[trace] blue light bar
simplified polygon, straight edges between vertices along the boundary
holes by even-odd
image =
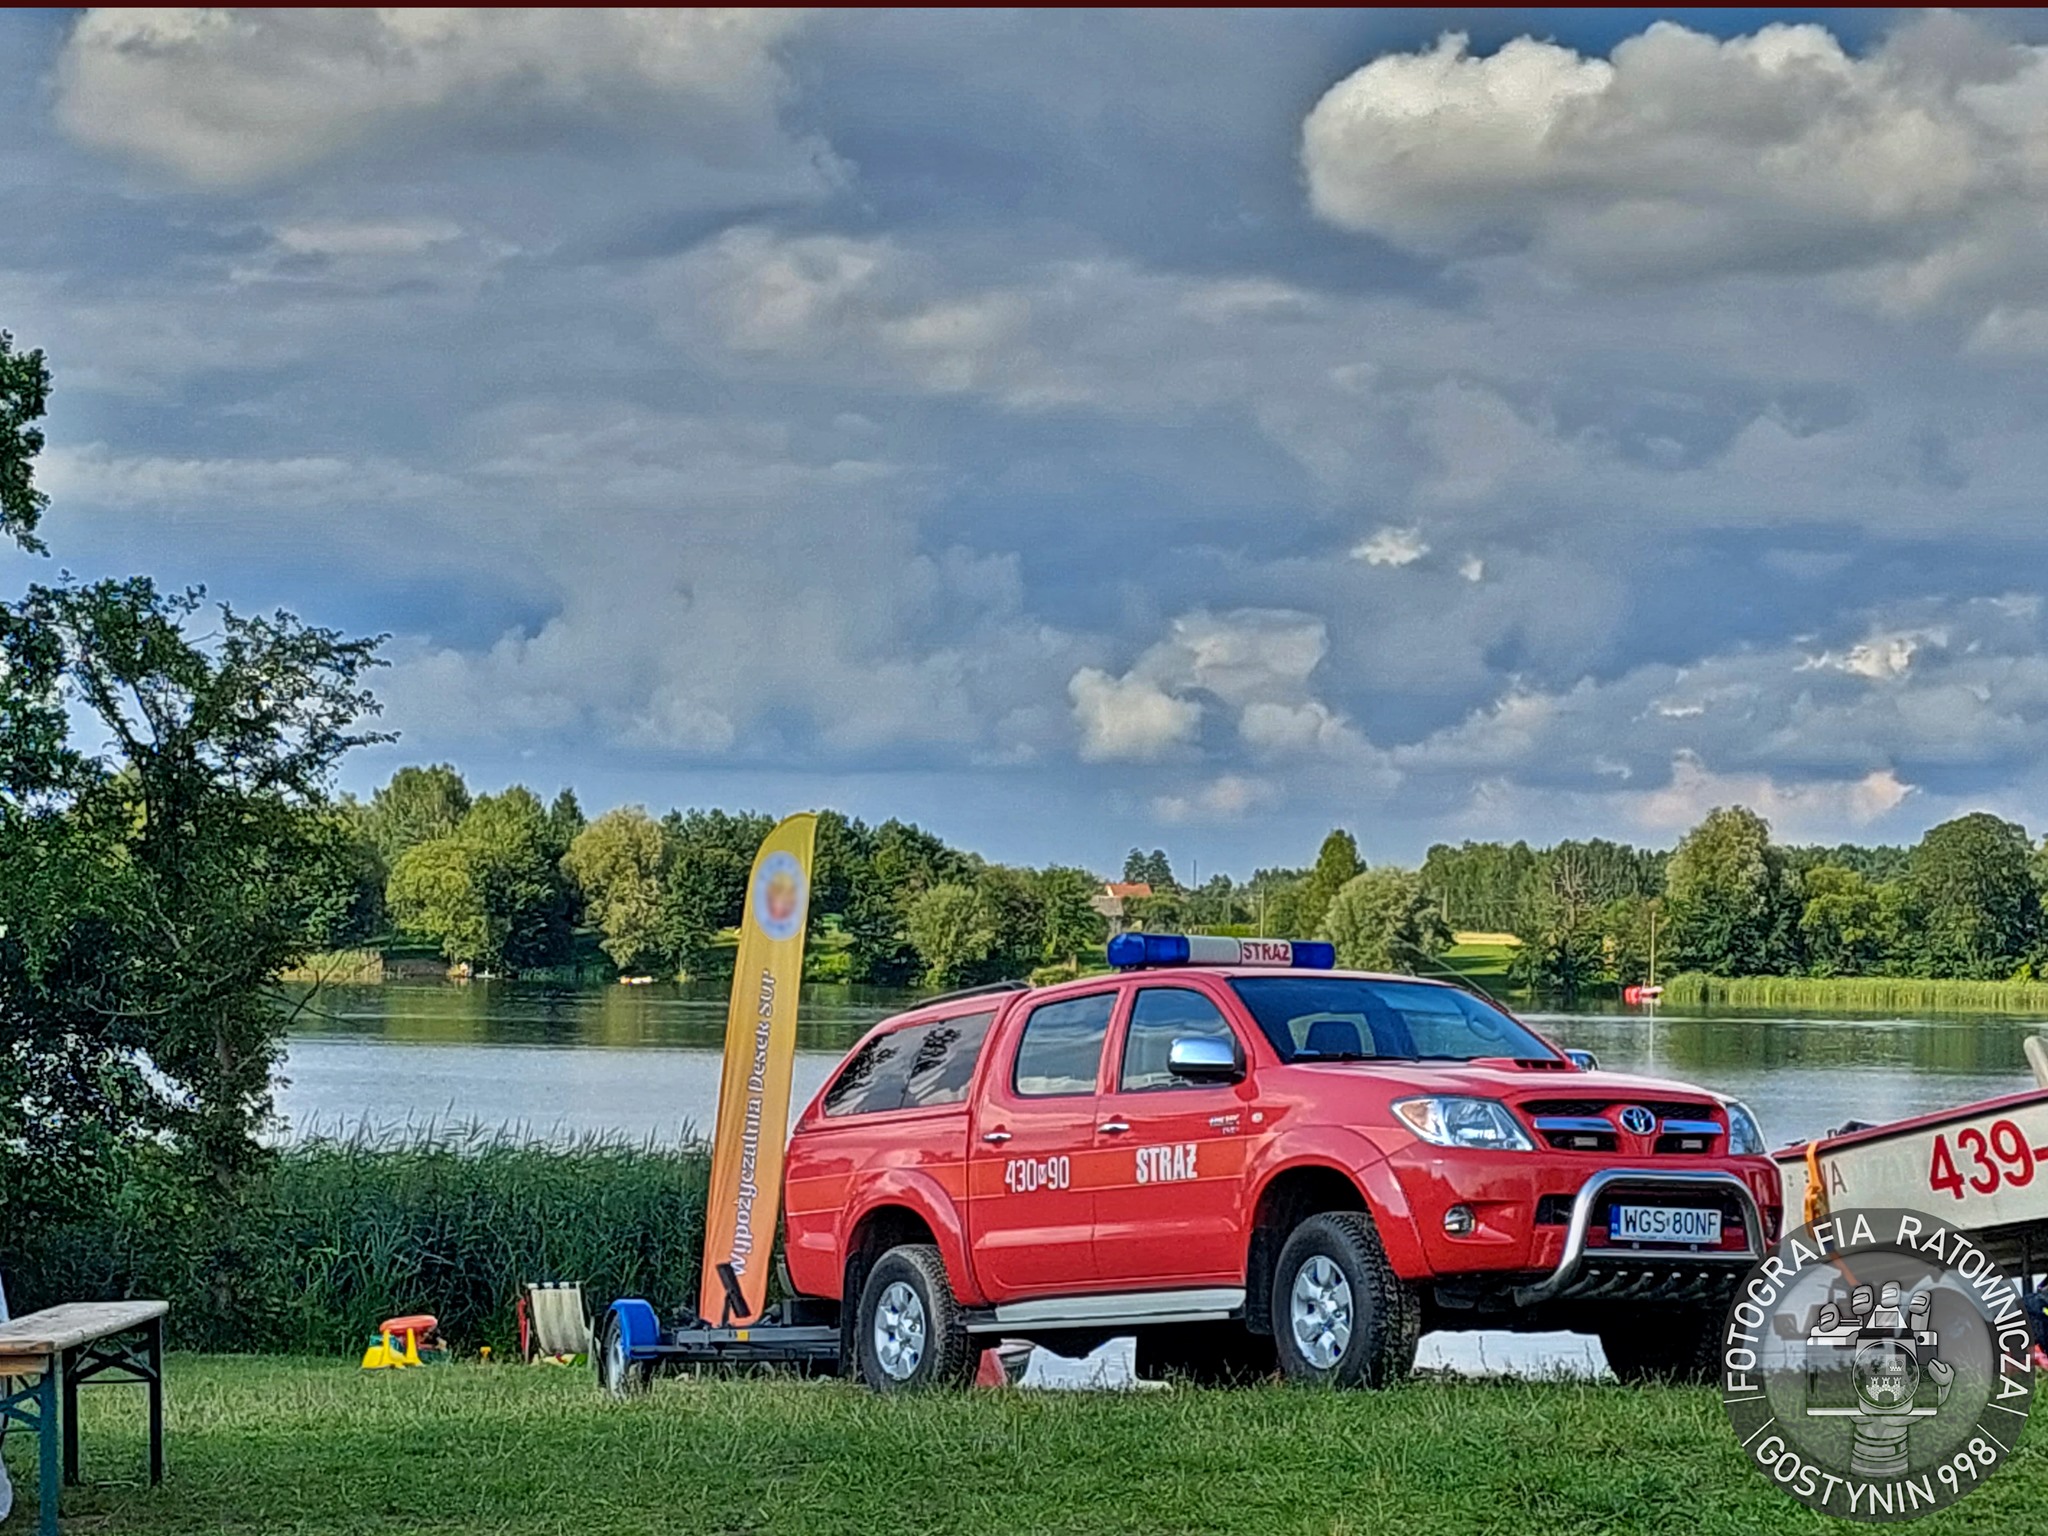
[[[1241,939],[1223,936],[1123,933],[1111,937],[1107,949],[1108,964],[1118,969],[1199,965],[1261,965],[1331,970],[1335,965],[1334,945],[1327,942],[1275,939]]]

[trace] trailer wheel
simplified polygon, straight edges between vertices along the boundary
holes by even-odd
[[[1354,1210],[1312,1215],[1297,1226],[1282,1249],[1271,1290],[1272,1333],[1283,1374],[1291,1381],[1343,1387],[1380,1387],[1392,1384],[1411,1371],[1420,1332],[1420,1303],[1416,1293],[1400,1281],[1389,1264],[1369,1214]]]
[[[1610,1369],[1620,1382],[1631,1385],[1656,1382],[1697,1385],[1713,1380],[1719,1366],[1720,1316],[1709,1309],[1673,1310],[1625,1308],[1599,1325],[1597,1331]]]
[[[623,1325],[617,1312],[609,1312],[606,1318],[596,1362],[600,1389],[608,1395],[621,1398],[645,1392],[651,1383],[653,1372],[652,1363],[629,1358]]]
[[[872,1389],[885,1392],[920,1388],[965,1386],[971,1380],[978,1359],[936,1245],[906,1244],[887,1250],[869,1270],[860,1298],[854,1338],[860,1378]]]
[[[1250,1384],[1271,1377],[1277,1369],[1275,1342],[1271,1336],[1253,1334],[1239,1322],[1157,1325],[1138,1331],[1135,1342],[1135,1364],[1137,1377],[1147,1380],[1178,1379],[1198,1386],[1229,1386]]]

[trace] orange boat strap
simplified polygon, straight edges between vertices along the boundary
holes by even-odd
[[[1825,1185],[1819,1157],[1820,1139],[1809,1140],[1805,1153],[1808,1182],[1803,1204],[1803,1223],[1809,1225],[1826,1216],[1828,1207]]]

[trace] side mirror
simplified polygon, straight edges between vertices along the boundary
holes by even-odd
[[[1597,1057],[1591,1051],[1580,1049],[1566,1049],[1563,1053],[1576,1069],[1583,1071],[1598,1071],[1599,1065]]]
[[[1172,1076],[1194,1083],[1235,1083],[1246,1075],[1234,1042],[1216,1037],[1175,1038],[1170,1045],[1168,1067]]]

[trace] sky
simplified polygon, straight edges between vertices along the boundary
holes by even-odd
[[[364,794],[401,762],[454,761],[477,787],[573,785],[588,809],[626,802],[903,816],[998,860],[1116,869],[1130,845],[1167,848],[1181,874],[1307,863],[1330,825],[1350,827],[1369,861],[1414,861],[1435,840],[1599,835],[1666,847],[1715,804],[1749,804],[1788,841],[1901,841],[1972,808],[2048,830],[2048,18],[2019,14],[1535,11],[1240,14],[1194,13],[12,12],[0,16],[0,326],[48,354],[56,388],[40,472],[51,557],[0,556],[0,584],[136,572],[388,642],[376,685],[399,745],[358,754],[342,785]]]

